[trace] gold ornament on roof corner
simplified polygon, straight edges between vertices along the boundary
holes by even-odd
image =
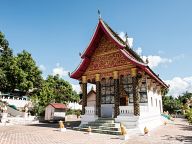
[[[167,125],[167,123],[168,122],[164,121],[164,125]]]

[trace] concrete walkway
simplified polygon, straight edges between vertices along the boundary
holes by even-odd
[[[94,133],[91,135],[86,134],[88,133],[78,131],[68,130],[65,132],[59,132],[57,128],[58,124],[39,124],[31,126],[23,126],[19,125],[9,126],[0,126],[0,144],[141,144],[192,144],[192,126],[189,126],[185,120],[183,119],[176,119],[174,124],[169,124],[165,126],[161,126],[150,133],[150,136],[145,136],[141,135],[137,136],[133,136],[128,140],[126,141],[120,140],[118,136],[99,134]]]
[[[173,123],[168,123],[167,125],[163,125],[154,130],[150,132],[150,136],[143,136],[143,135],[131,137],[128,141],[123,144],[192,144],[192,126],[189,126],[188,122],[184,119],[177,118]]]

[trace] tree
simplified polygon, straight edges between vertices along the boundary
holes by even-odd
[[[17,72],[15,73],[16,77],[15,76],[16,82],[16,88],[19,89],[19,90],[27,93],[30,89],[39,88],[42,84],[42,80],[41,72],[38,67],[37,67],[35,62],[32,57],[31,54],[24,50],[25,51],[23,51],[17,55],[16,59],[17,67]]]
[[[173,96],[164,96],[163,99],[163,110],[165,111],[169,111],[169,113],[174,113],[176,109],[177,110],[180,110],[182,107],[182,103],[180,102],[181,101],[176,98],[171,97]]]
[[[0,45],[3,49],[4,50],[8,48],[9,44],[7,40],[6,40],[4,35],[0,30]]]
[[[192,98],[192,93],[187,92],[186,91],[183,95],[178,97],[178,98],[183,104],[188,103],[186,102]]]
[[[79,101],[79,95],[74,91],[73,90],[71,84],[68,82],[59,77],[59,75],[54,76],[50,75],[49,75],[46,80],[44,80],[42,87],[33,94],[32,99],[35,104],[35,108],[34,109],[37,114],[38,112],[38,115],[43,115],[44,113],[45,108],[48,104],[53,102],[58,103],[66,103],[70,101]]]
[[[3,50],[3,51],[0,56],[0,83],[1,83],[0,87],[0,91],[6,92],[10,92],[11,91],[15,88],[14,75],[14,71],[16,66],[16,62],[13,55],[12,51],[9,47],[8,41],[5,38],[4,34],[1,31],[0,33],[0,46]]]
[[[38,88],[41,86],[42,80],[41,72],[37,66],[31,55],[27,51],[23,51],[16,56],[14,56],[11,48],[9,48],[9,46],[8,42],[5,38],[3,34],[3,33],[0,32],[0,45],[3,49],[3,51],[0,56],[0,83],[1,83],[0,87],[0,91],[5,92],[14,92],[16,88],[17,89],[25,94],[29,92],[30,89]]]

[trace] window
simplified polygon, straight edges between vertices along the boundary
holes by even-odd
[[[139,89],[140,99],[140,103],[147,103],[148,102],[147,93],[147,86],[146,79],[143,79],[143,80]]]
[[[151,96],[151,105],[153,108],[153,98]]]
[[[159,102],[160,112],[160,114],[162,110],[161,109],[161,100],[159,100]]]
[[[153,88],[153,94],[155,94],[157,90],[155,86]]]
[[[113,104],[114,102],[114,81],[111,77],[110,79],[102,79],[101,82],[101,103],[104,104]]]
[[[121,76],[120,80],[120,84],[124,86],[123,87],[126,93],[129,97],[129,103],[133,103],[133,84],[131,75],[127,75],[129,76]]]

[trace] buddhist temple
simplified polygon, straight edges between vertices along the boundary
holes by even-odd
[[[146,62],[144,62],[140,56],[131,48],[127,40],[122,40],[117,33],[115,33],[103,19],[99,18],[97,26],[95,31],[87,47],[81,55],[82,60],[80,64],[70,75],[70,77],[79,81],[82,89],[82,116],[81,123],[84,124],[94,121],[100,118],[113,118],[117,122],[123,123],[127,128],[134,127],[138,127],[142,128],[146,126],[151,127],[155,127],[161,123],[160,118],[163,111],[162,102],[162,97],[164,92],[168,87],[151,69]],[[96,84],[96,98],[95,105],[87,105],[87,83]]]

